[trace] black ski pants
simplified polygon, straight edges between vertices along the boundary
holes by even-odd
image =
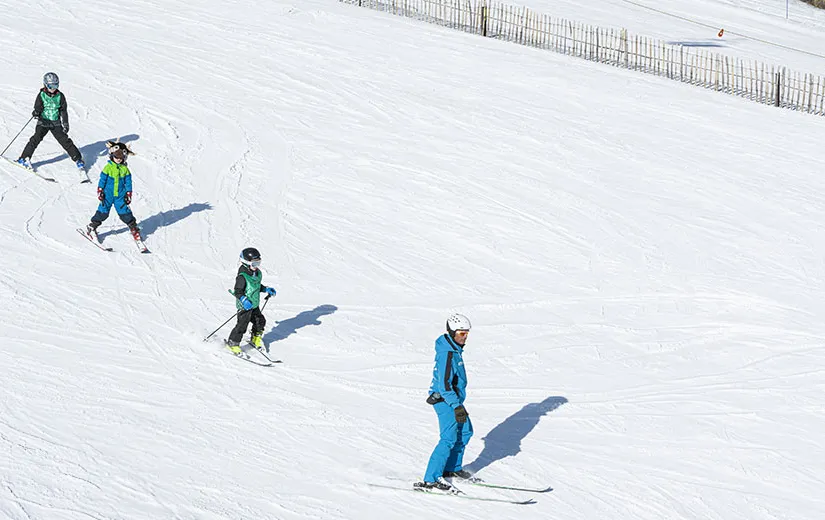
[[[239,343],[245,334],[250,322],[252,323],[252,335],[262,334],[265,328],[266,320],[258,307],[245,311],[240,312],[237,319],[237,323],[230,333],[228,340],[233,343]]]
[[[81,160],[81,153],[66,132],[63,131],[62,127],[58,125],[50,127],[48,126],[37,125],[34,135],[29,140],[20,157],[30,159],[34,153],[35,150],[49,131],[51,131],[53,136],[66,152],[74,163]]]

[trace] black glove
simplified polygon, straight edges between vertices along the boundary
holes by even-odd
[[[469,416],[464,406],[460,405],[454,409],[455,418],[457,423],[462,424],[466,422]]]
[[[32,117],[34,118],[38,118],[40,117],[40,113],[36,112],[38,111],[33,111],[32,113]]]

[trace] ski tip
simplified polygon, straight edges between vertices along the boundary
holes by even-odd
[[[510,486],[493,484],[484,482],[469,483],[476,486],[498,489],[523,492],[540,494],[547,493],[553,491],[553,487],[549,486],[545,488],[529,488],[514,486]]]

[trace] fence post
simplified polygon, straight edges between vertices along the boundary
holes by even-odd
[[[777,70],[776,75],[776,89],[775,102],[775,106],[779,107],[781,104],[781,72]]]
[[[485,0],[482,6],[481,12],[482,24],[482,36],[487,38],[488,32],[488,7]]]
[[[809,78],[807,82],[809,89],[809,93],[807,107],[807,112],[809,113],[811,112],[813,95],[814,93],[814,86],[813,75],[806,74],[806,79]],[[804,102],[804,96],[803,98],[803,104]]]
[[[596,61],[601,62],[600,49],[600,40],[599,38],[601,29],[597,27],[596,29],[595,27],[595,35],[596,57]]]
[[[621,44],[624,54],[624,68],[627,69],[628,67],[628,37],[627,30],[623,28],[620,35],[622,46]]]

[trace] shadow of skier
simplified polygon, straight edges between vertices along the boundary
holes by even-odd
[[[108,140],[116,140],[116,138],[103,140],[92,143],[79,148],[85,164],[85,168],[87,172],[92,170],[97,162],[98,158],[108,156],[108,150],[105,145]],[[70,158],[65,152],[52,158],[31,163],[36,168],[45,165],[54,163]],[[120,138],[120,142],[128,143],[139,139],[138,134],[130,134]],[[97,179],[91,180],[96,183]]]
[[[168,226],[186,218],[195,213],[213,209],[210,203],[192,203],[180,209],[164,211],[151,216],[138,222],[144,240],[160,228]],[[111,235],[117,235],[128,231],[128,227],[119,227],[121,228],[108,230],[99,234],[101,239]]]
[[[495,427],[484,437],[484,447],[482,451],[474,461],[465,465],[465,469],[473,473],[477,472],[495,462],[504,458],[517,455],[521,450],[521,442],[537,425],[542,417],[569,401],[564,397],[558,396],[551,396],[541,402],[528,404]]]
[[[321,325],[320,317],[334,313],[338,308],[334,305],[327,304],[318,306],[312,310],[304,311],[293,317],[277,322],[277,326],[271,329],[263,338],[266,344],[284,339],[294,333],[297,333],[298,329],[311,325],[314,326]]]

